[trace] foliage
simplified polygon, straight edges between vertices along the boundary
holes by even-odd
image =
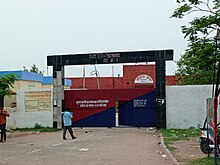
[[[182,77],[178,81],[179,84],[210,84],[214,82],[213,76],[217,73],[218,65],[220,58],[220,46],[218,33],[220,28],[220,0],[181,0],[177,1],[180,5],[174,12],[171,17],[180,18],[180,19],[188,15],[198,14],[196,13],[203,14],[200,16],[195,16],[193,20],[189,22],[188,26],[181,26],[182,32],[188,40],[188,45],[186,50],[184,54],[178,62],[178,69],[175,74]]]
[[[199,140],[199,129],[189,128],[191,129],[165,129],[161,130],[162,135],[164,140],[164,143],[166,146],[171,152],[171,153],[175,151],[175,148],[174,148],[169,145],[176,141],[183,140],[189,140],[189,139],[194,137],[198,137]],[[213,158],[211,158],[205,157],[207,158],[202,158],[194,160],[187,162],[187,165],[212,165],[214,161]],[[218,158],[218,163],[220,163],[220,158]]]
[[[14,129],[14,131],[18,131],[27,132],[31,131],[34,132],[53,132],[57,131],[57,129],[49,127],[44,127],[37,123],[36,123],[34,127],[32,128],[18,128]]]
[[[193,137],[198,137],[199,135],[199,129],[195,129],[194,128],[190,129],[162,129],[161,131],[164,141],[164,143],[168,149],[172,152],[176,149],[172,147],[169,145],[171,144],[175,141],[184,140],[188,140]]]
[[[10,89],[14,87],[14,84],[16,80],[16,76],[13,74],[8,74],[6,75],[1,77],[0,75],[0,98],[4,98],[4,96],[9,96],[14,92]]]
[[[29,70],[24,66],[23,65],[23,70],[28,72],[32,72],[36,73],[43,74],[43,71],[40,71],[38,67],[34,64],[33,64]]]
[[[187,165],[213,165],[214,164],[214,160],[215,159],[211,158],[205,157],[207,158],[204,158],[193,160],[187,163]],[[217,161],[218,165],[220,162],[220,158],[218,158]]]
[[[34,128],[37,129],[43,128],[43,126],[37,123],[36,122]]]

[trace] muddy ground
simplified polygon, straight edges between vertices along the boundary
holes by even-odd
[[[177,164],[183,165],[190,161],[190,160],[197,159],[205,157],[207,157],[207,155],[201,152],[203,151],[200,150],[199,141],[198,143],[199,139],[198,137],[187,140],[177,141],[175,142],[170,146],[176,148],[176,150],[171,153],[171,157],[174,157],[174,161],[175,159],[177,162]],[[25,133],[25,136],[24,133],[8,133],[8,137],[12,139],[9,139],[9,143],[13,140],[14,142],[15,138],[14,140],[15,137],[19,137],[26,136],[25,140],[26,139],[28,139],[33,133]],[[161,155],[158,157],[160,157],[164,154],[169,155],[165,152],[163,152],[162,147],[161,149],[157,149],[158,155]],[[157,133],[153,136],[158,136],[158,143],[160,144],[162,138],[158,132],[156,131]],[[78,132],[84,131],[82,130],[76,130],[76,134]],[[57,136],[57,133],[53,133]],[[35,134],[40,134],[38,133],[34,133]],[[79,141],[80,137],[79,138],[77,141]],[[172,164],[176,164],[174,163],[169,163]],[[167,157],[168,159],[169,157],[169,156]],[[166,162],[169,164],[168,162],[170,161]],[[61,134],[60,132],[59,134]],[[164,145],[163,147],[165,147]]]
[[[197,159],[205,157],[207,157],[207,155],[203,153],[200,149],[199,140],[198,136],[197,138],[193,138],[189,140],[183,140],[174,142],[172,145],[169,146],[176,148],[176,149],[172,154],[175,158],[179,164],[183,165],[190,161],[190,160]]]
[[[145,164],[154,165],[176,165],[176,162],[170,156],[166,154],[165,149],[158,142],[157,136],[158,134],[157,130],[142,128],[139,129],[135,128],[114,128],[110,129],[104,128],[75,128],[74,133],[78,138],[72,141],[69,134],[67,134],[67,140],[62,140],[62,131],[47,133],[23,134],[11,133],[11,138],[8,138],[6,143],[0,143],[0,156],[1,154],[0,165],[11,165],[58,165],[62,164],[69,165],[111,165],[147,165]]]

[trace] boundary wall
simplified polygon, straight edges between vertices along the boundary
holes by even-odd
[[[167,86],[166,89],[166,112],[167,128],[178,128],[182,129],[186,128],[202,126],[205,119],[206,113],[206,98],[211,97],[212,95],[212,85],[200,85],[178,86]],[[7,120],[7,129],[14,128],[29,128],[34,127],[36,123],[46,127],[53,127],[53,107],[52,103],[53,89],[36,89],[32,90],[21,90],[17,91],[16,100],[17,98],[17,107],[7,109],[11,115]],[[33,111],[27,110],[28,100],[29,99],[25,98],[27,93],[32,92],[42,92],[47,91],[51,94],[49,104],[47,103],[40,106],[46,106],[47,109],[35,110],[32,108]],[[220,116],[220,108],[218,105],[218,116]],[[34,95],[32,100],[39,99],[39,97],[35,98]]]
[[[42,126],[47,127],[52,127],[53,125],[53,114],[52,107],[53,109],[52,100],[52,95],[53,89],[44,89],[24,90],[18,90],[17,93],[16,97],[17,101],[17,107],[8,109],[10,116],[7,120],[7,129],[20,128],[30,128],[34,127],[36,123]],[[46,92],[46,97],[45,95]]]
[[[167,99],[166,97],[167,113],[167,128],[179,128],[181,129],[193,127],[197,128],[203,126],[204,121],[206,116],[206,99],[212,96],[212,90],[213,86],[211,85],[196,85],[178,86],[174,85],[176,86],[167,86],[166,89],[166,93]],[[219,107],[220,108],[218,105],[218,117],[220,115]]]

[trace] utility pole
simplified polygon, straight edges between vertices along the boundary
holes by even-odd
[[[220,75],[220,63],[218,60],[216,61],[218,65],[218,70],[216,76],[216,82],[214,98],[214,107],[213,105],[214,109],[214,136],[215,134],[214,141],[215,146],[214,159],[215,165],[217,165],[217,160],[218,148],[217,131],[217,119],[218,103],[219,89],[220,91],[219,87]],[[218,27],[216,37],[216,59],[217,59],[219,52],[219,45],[218,41],[220,40],[220,30]]]

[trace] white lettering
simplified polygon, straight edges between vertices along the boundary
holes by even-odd
[[[107,107],[107,105],[109,102],[109,100],[105,99],[103,100],[80,100],[76,101],[76,105],[83,108],[85,107],[89,108],[94,107]]]
[[[137,99],[133,100],[133,107],[146,107],[147,105],[147,99]]]

